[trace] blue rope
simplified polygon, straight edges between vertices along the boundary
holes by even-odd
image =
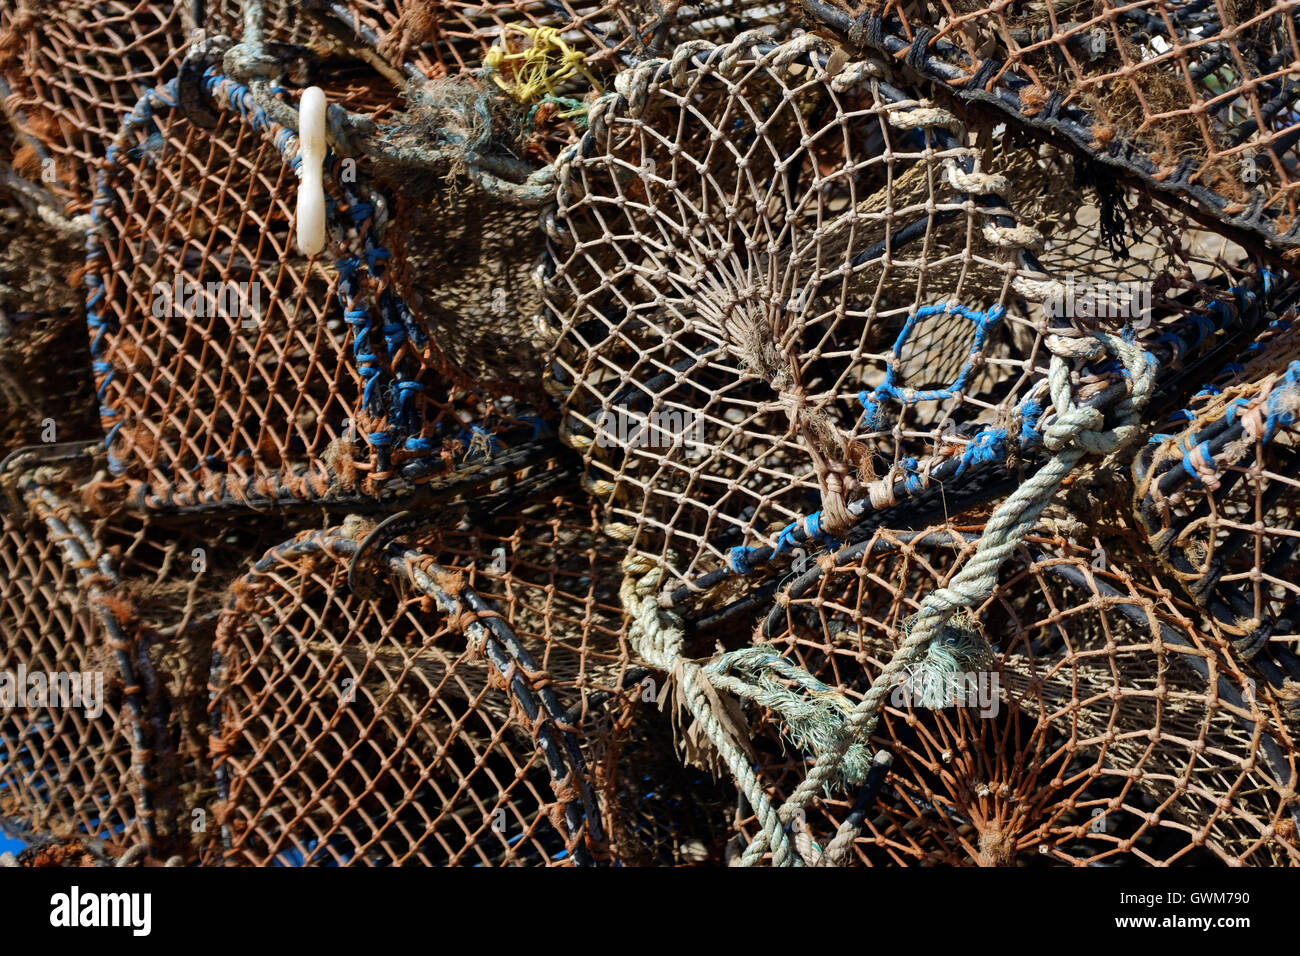
[[[394,370],[392,389],[383,389],[384,361],[392,358],[406,339],[423,347],[428,337],[391,286],[385,288],[378,305],[382,321],[382,339],[388,355],[379,355],[373,335],[376,327],[368,309],[351,307],[361,301],[360,257],[352,256],[339,261],[339,298],[343,305],[345,322],[354,329],[353,354],[362,383],[362,406],[373,415],[387,418],[388,428],[368,434],[366,439],[383,455],[401,436],[407,436],[402,447],[409,452],[430,453],[436,443],[419,435],[423,425],[416,394],[425,389],[402,369]],[[86,240],[87,325],[91,333],[91,365],[98,378],[97,393],[102,418],[114,419],[119,413],[103,401],[116,372],[104,358],[108,346],[107,335],[119,331],[116,320],[102,314],[105,286],[102,270],[107,253],[98,235],[108,210],[117,201],[111,186],[121,167],[121,151],[116,144],[108,146],[105,167],[98,173],[90,214],[92,225]],[[138,129],[146,133],[146,152],[151,142],[163,143],[155,117],[179,107],[179,77],[144,94],[123,120],[122,140]],[[274,124],[256,103],[250,89],[209,66],[201,79],[207,95],[218,102],[221,93],[245,123],[259,133],[267,133]],[[381,279],[391,253],[376,242],[370,230],[364,230],[364,255],[366,269],[375,280]],[[277,129],[272,141],[288,165],[299,175],[302,163],[294,130]],[[104,440],[110,471],[119,476],[127,466],[113,454],[112,446],[124,422],[118,422],[107,431]],[[358,228],[374,215],[374,206],[351,195],[347,211]],[[338,202],[327,198],[331,220],[338,214]],[[215,458],[207,455],[200,464],[210,467]]]
[[[859,392],[859,400],[864,408],[864,419],[869,428],[879,427],[882,403],[888,398],[904,405],[950,398],[965,388],[990,331],[1006,315],[1003,306],[994,306],[986,312],[958,304],[940,303],[935,305],[921,306],[906,320],[895,341],[886,364],[885,380],[869,393],[865,390]],[[920,320],[939,315],[956,315],[971,321],[975,328],[975,334],[966,358],[955,379],[946,387],[918,391],[897,385],[897,364],[900,360],[907,342]]]

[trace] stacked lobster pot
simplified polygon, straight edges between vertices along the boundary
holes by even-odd
[[[16,861],[227,866],[475,865],[1300,865],[1297,752],[1300,676],[1294,557],[1300,499],[1300,347],[1296,353],[1300,65],[1290,1],[1225,7],[1181,0],[1059,9],[816,1],[712,4],[228,0],[198,4],[0,0],[0,417],[0,829],[29,846]]]

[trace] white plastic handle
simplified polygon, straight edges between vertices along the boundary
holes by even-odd
[[[323,168],[326,150],[326,123],[327,103],[324,92],[318,87],[310,87],[302,93],[299,109],[299,132],[301,167],[297,206],[297,243],[300,253],[309,257],[320,254],[325,248],[326,231]]]

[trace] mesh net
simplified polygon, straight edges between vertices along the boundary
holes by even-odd
[[[593,117],[592,129],[564,162],[550,253],[550,316],[556,328],[555,380],[565,394],[568,439],[584,450],[591,487],[610,498],[615,519],[638,532],[636,547],[683,551],[681,573],[707,571],[732,545],[776,535],[822,495],[824,514],[875,479],[891,484],[934,447],[934,426],[942,420],[975,428],[1004,419],[1028,393],[1035,377],[1036,318],[1010,299],[1020,264],[999,245],[1005,210],[969,151],[943,126],[954,118],[908,98],[877,79],[828,76],[824,56],[804,45],[766,48],[688,47],[670,62],[652,61],[631,76],[629,93]],[[983,176],[986,205],[973,208],[952,177]]]
[[[961,478],[1033,441],[1046,393],[1044,334],[1119,327],[1136,318],[1142,339],[1184,361],[1228,306],[1225,283],[1259,279],[1226,244],[1148,206],[1130,208],[1123,194],[1110,198],[1128,213],[1122,228],[1108,234],[1097,225],[1114,207],[1094,193],[1059,188],[1060,161],[1027,148],[996,155],[988,173],[953,114],[905,96],[859,64],[831,76],[828,51],[811,41],[770,48],[746,43],[686,48],[670,61],[648,61],[628,78],[622,95],[593,110],[592,129],[565,158],[543,280],[553,335],[553,390],[564,398],[566,440],[584,453],[589,488],[607,501],[611,520],[639,551],[663,561],[683,580],[726,566],[737,572],[804,539],[824,539],[870,510],[889,509],[948,482],[960,506]],[[1133,248],[1128,269],[1115,267],[1108,237]],[[1013,189],[1027,212],[1012,211],[1001,194]]]
[[[1267,650],[1293,662],[1297,637],[1292,608],[1295,600],[1293,524],[1296,467],[1292,450],[1297,378],[1300,367],[1294,364],[1294,313],[1287,313],[1246,349],[1240,362],[1233,362],[1192,397],[1189,407],[1172,415],[1180,430],[1153,435],[1134,463],[1137,511],[1154,552],[1193,600],[1206,607],[1249,659]]]
[[[183,4],[153,4],[133,2],[90,2],[86,0],[55,4],[18,0],[0,5],[0,91],[9,120],[22,131],[22,154],[15,165],[30,179],[44,183],[74,214],[88,212],[95,188],[95,169],[142,93],[175,73],[186,38]]]
[[[800,7],[814,20],[860,49],[867,48],[897,60],[952,89],[959,98],[1150,184],[1152,194],[1184,199],[1293,258],[1300,239],[1296,221],[1300,127],[1300,47],[1291,3],[1113,2],[992,5],[944,0],[922,13],[907,3],[867,3],[859,10],[820,0],[804,0]]]
[[[390,479],[419,483],[459,459],[469,441],[464,419],[492,427],[498,414],[473,381],[457,386],[442,372],[448,365],[398,290],[404,276],[389,268],[382,236],[389,211],[382,195],[349,185],[350,165],[336,163],[337,270],[322,271],[294,249],[292,198],[285,192],[297,158],[297,137],[270,122],[242,87],[209,70],[202,83],[224,111],[216,129],[203,129],[173,110],[179,90],[174,84],[146,96],[132,115],[116,164],[101,189],[105,207],[96,215],[113,240],[93,244],[88,259],[88,315],[111,472],[126,481],[134,498],[149,507],[243,499],[309,499],[376,491]],[[337,91],[343,102],[363,100],[374,92],[360,84]]]
[[[272,550],[234,587],[218,625],[214,741],[224,812],[225,856],[243,863],[522,865],[585,863],[605,843],[580,726],[589,696],[618,694],[628,662],[618,601],[596,580],[601,544],[579,508],[563,507],[559,511],[487,525],[413,533],[411,543],[358,552],[357,535],[346,528],[313,532]],[[347,586],[358,562],[369,583],[361,593]]]
[[[730,35],[758,25],[788,23],[792,18],[782,4],[750,1],[691,4],[658,4],[652,0],[617,0],[547,3],[525,0],[502,3],[427,2],[423,0],[346,0],[328,5],[330,15],[351,26],[358,35],[375,46],[391,64],[412,64],[429,77],[476,70],[493,47],[506,47],[502,36],[518,29],[554,29],[599,70],[637,56],[662,55],[676,42]]]
[[[116,857],[138,845],[155,855],[192,861],[208,830],[207,816],[191,816],[191,809],[205,807],[215,786],[208,754],[207,684],[213,636],[222,593],[243,569],[246,555],[293,531],[294,521],[271,521],[254,528],[240,518],[207,522],[203,527],[160,523],[128,513],[88,517],[67,495],[68,479],[45,471],[46,485],[23,478],[19,492],[27,510],[8,513],[4,527],[2,665],[16,708],[7,700],[3,727],[5,815],[21,817],[26,827],[62,839],[89,840],[88,846]],[[74,691],[73,702],[53,695],[59,687]]]
[[[1161,577],[1128,562],[1116,536],[1102,554],[1053,534],[1032,534],[990,597],[940,639],[948,649],[972,639],[995,644],[998,664],[987,672],[962,655],[948,685],[919,663],[895,689],[874,741],[895,757],[889,781],[865,813],[850,854],[872,865],[1025,865],[1037,860],[1073,865],[1231,862],[1294,863],[1299,852],[1289,739],[1275,696],[1256,685],[1224,636],[1196,628],[1194,608],[1172,599]],[[777,650],[851,697],[861,694],[890,657],[905,622],[928,590],[943,583],[971,553],[978,525],[912,533],[883,532],[792,584],[787,602],[768,615],[763,634]],[[802,821],[809,839],[825,847],[848,815],[854,794],[826,802]],[[777,790],[798,781],[802,760],[782,750],[771,731],[762,738],[766,776]]]
[[[0,741],[3,752],[0,816],[26,818],[34,828],[47,831],[80,832],[120,845],[147,838],[140,821],[148,799],[141,777],[148,778],[147,768],[137,777],[135,758],[146,749],[144,730],[145,705],[131,670],[137,649],[134,636],[114,614],[111,591],[85,583],[96,571],[93,553],[87,553],[80,532],[59,520],[44,500],[35,499],[31,515],[6,514],[3,535],[3,658],[7,692]],[[75,675],[79,683],[77,709],[47,706],[49,675]],[[86,680],[85,697],[80,693],[83,674]]]
[[[219,0],[201,4],[0,1],[0,632],[0,695],[35,673],[54,676],[0,718],[0,826],[30,846],[6,865],[969,865],[1300,865],[1294,745],[1300,694],[1294,574],[1296,347],[1296,37],[1289,4],[953,5],[717,4]],[[316,188],[308,88],[324,92],[323,251],[303,253]],[[73,674],[104,684],[94,703],[66,699]]]

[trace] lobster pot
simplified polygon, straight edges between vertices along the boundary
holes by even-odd
[[[868,48],[902,60],[987,115],[989,123],[1004,121],[1069,147],[1097,167],[1096,175],[1110,179],[1116,172],[1143,185],[1148,194],[1190,201],[1225,229],[1238,229],[1289,258],[1300,245],[1297,219],[1300,155],[1300,53],[1291,4],[1263,2],[1229,7],[1193,2],[1102,2],[1089,9],[1060,13],[1043,4],[1027,4],[1014,12],[993,6],[944,0],[923,20],[893,0],[863,14],[860,31],[853,26],[858,12],[841,3],[819,4],[810,15],[858,49]]]
[[[950,471],[997,457],[1007,419],[1035,414],[1045,363],[1043,311],[1014,290],[1040,271],[1022,245],[1039,237],[1016,224],[999,193],[1007,178],[983,172],[956,118],[874,78],[871,64],[851,63],[828,73],[829,51],[811,36],[776,46],[744,40],[724,46],[691,46],[622,75],[619,95],[596,104],[588,133],[560,162],[561,181],[543,273],[556,389],[563,396],[566,436],[585,456],[589,487],[607,502],[612,520],[635,529],[634,548],[669,564],[681,578],[718,566],[735,546],[775,545],[784,528],[820,509],[823,531],[843,524],[846,501],[883,507],[928,484],[942,461]]]
[[[208,69],[201,89],[217,126],[204,129],[175,107],[182,83],[148,94],[125,130],[102,190],[103,206],[88,263],[88,317],[110,467],[138,507],[165,508],[237,500],[298,500],[373,493],[391,479],[419,482],[457,460],[447,444],[464,450],[467,419],[493,429],[492,413],[471,385],[453,389],[435,369],[441,361],[422,326],[400,297],[392,279],[401,266],[381,244],[391,208],[382,194],[354,182],[355,161],[330,162],[326,177],[334,266],[300,256],[295,243],[296,136],[269,123],[244,88]],[[331,92],[332,99],[357,107],[373,99],[374,89],[356,82]]]
[[[1295,427],[1300,406],[1300,355],[1293,311],[1282,315],[1219,376],[1206,384],[1160,433],[1152,435],[1133,463],[1135,511],[1155,554],[1185,591],[1229,635],[1246,659],[1274,660],[1286,677],[1300,676],[1296,655],[1300,624],[1294,611],[1298,597],[1295,529],[1300,499]]]
[[[870,743],[895,757],[887,783],[873,794],[845,863],[903,865],[956,864],[1162,865],[1208,863],[1299,864],[1291,737],[1272,692],[1257,689],[1228,643],[1194,627],[1188,605],[1174,603],[1145,567],[1127,564],[1118,538],[1095,552],[1051,533],[1035,533],[1003,570],[1000,583],[987,601],[953,619],[893,690]],[[926,594],[943,585],[972,552],[980,527],[948,527],[919,532],[878,532],[870,540],[837,555],[830,570],[814,569],[791,584],[788,601],[768,615],[763,633],[783,655],[855,700],[894,653],[908,618]],[[825,848],[858,795],[849,791],[809,806],[805,821],[808,839]],[[766,774],[776,794],[788,792],[804,775],[803,757],[781,753],[774,730],[768,737]],[[944,672],[954,675],[951,685],[936,681]]]
[[[84,526],[73,517],[59,517],[60,503],[47,488],[33,489],[28,513],[5,512],[0,549],[0,699],[0,817],[22,820],[25,828],[69,838],[78,835],[96,838],[118,851],[136,843],[152,844],[165,823],[153,810],[155,772],[149,752],[156,742],[149,719],[147,665],[140,660],[138,634],[128,605],[119,596],[110,559],[96,548]]]
[[[7,96],[6,111],[20,128],[22,143],[13,165],[18,174],[54,194],[72,215],[88,212],[95,190],[95,173],[125,116],[133,109],[140,95],[176,71],[187,36],[186,4],[143,3],[132,0],[71,0],[65,3],[32,3],[25,0],[5,0],[0,6],[0,89]]]
[[[595,789],[607,859],[628,866],[699,865],[724,861],[736,806],[734,788],[697,767],[683,764],[672,726],[659,707],[663,677],[636,665],[627,644],[616,571],[623,544],[600,533],[594,506],[540,502],[522,508],[518,516],[437,532],[441,557],[464,571],[472,588],[505,614],[512,630],[529,649],[567,709],[568,720],[580,729],[580,744]],[[711,635],[700,636],[702,649]]]
[[[224,813],[222,858],[230,863],[288,865],[583,865],[604,854],[600,813],[578,733],[589,695],[618,693],[626,659],[617,602],[601,592],[592,555],[564,542],[570,533],[545,518],[499,533],[426,532],[416,545],[392,544],[362,552],[347,528],[308,534],[274,549],[234,586],[219,625],[213,679],[214,755]]]

